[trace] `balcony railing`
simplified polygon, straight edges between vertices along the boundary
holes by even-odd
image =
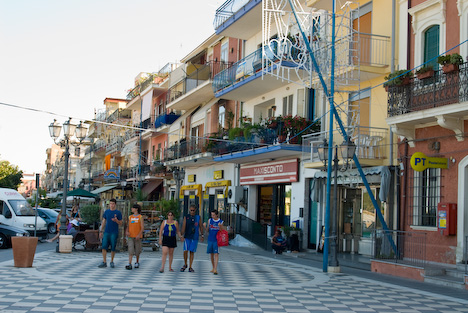
[[[206,144],[206,140],[200,139],[191,140],[183,141],[179,143],[175,144],[168,148],[164,152],[164,161],[168,161],[186,157],[197,154],[202,153]]]
[[[217,61],[211,61],[205,64],[197,66],[199,67],[195,71],[187,75],[185,78],[170,89],[168,95],[168,101],[171,102],[184,95],[188,93],[192,90],[196,88],[207,81],[214,78],[217,74],[233,65],[229,62]]]
[[[214,24],[214,29],[216,29],[244,6],[251,0],[228,0],[224,3],[216,10]]]
[[[372,34],[359,33],[359,38],[358,42],[359,48],[359,61],[361,65],[378,66],[385,66],[389,65],[390,55],[390,36],[384,36]]]
[[[121,150],[122,146],[123,146],[123,142],[122,138],[119,137],[113,140],[107,145],[106,149],[106,153],[109,154],[115,152],[119,150]]]
[[[156,128],[160,127],[164,125],[170,125],[176,121],[180,116],[180,115],[173,113],[169,113],[171,114],[165,114],[159,115],[154,117],[154,128]]]
[[[349,129],[348,135],[356,146],[356,154],[359,159],[383,159],[387,158],[384,149],[387,143],[388,129],[384,128],[370,127],[364,127],[359,126]],[[304,145],[303,146],[303,158],[309,162],[319,162],[321,161],[318,154],[318,147],[323,144],[323,140],[328,139],[329,135],[328,131],[323,132],[319,132],[303,136]],[[334,145],[341,145],[344,140],[342,136],[338,132],[334,132],[333,136],[334,140]]]
[[[117,120],[120,119],[131,119],[131,112],[128,110],[121,109],[117,109],[111,114],[107,117],[107,121],[108,123],[112,123]]]
[[[456,103],[460,103],[468,100],[468,63],[459,66],[459,70],[449,73],[445,73],[441,70],[435,71],[433,77],[420,80],[413,77],[407,85],[395,86],[389,86],[388,91],[388,117],[403,115],[407,113],[424,110]]]
[[[391,230],[387,231],[381,230],[375,230],[373,233],[373,245],[374,259],[389,261],[391,262],[405,264],[424,268],[426,264],[426,233],[420,232],[410,232]]]
[[[262,49],[260,48],[246,57],[233,64],[232,66],[222,71],[214,77],[213,82],[213,89],[215,93],[225,88],[234,84],[239,80],[252,75],[262,68]]]

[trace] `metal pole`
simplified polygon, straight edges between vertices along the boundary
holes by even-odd
[[[330,256],[329,267],[338,267],[339,263],[337,257],[338,232],[338,210],[337,201],[338,197],[337,190],[338,161],[338,147],[336,144],[335,149],[335,153],[333,161],[334,171],[334,186],[333,209],[332,219],[331,223],[332,229],[331,237],[332,239],[330,247]]]

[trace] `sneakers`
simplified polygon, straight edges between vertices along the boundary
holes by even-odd
[[[124,267],[128,270],[132,270],[132,266],[133,265],[129,264]]]
[[[107,267],[107,263],[105,262],[103,262],[99,265],[97,266],[100,268],[106,268]],[[111,264],[113,264],[112,262]]]
[[[110,262],[110,267],[113,268],[115,267],[114,262]]]
[[[134,268],[139,268],[139,263],[135,263],[134,266]]]

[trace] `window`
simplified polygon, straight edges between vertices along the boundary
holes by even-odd
[[[224,128],[225,120],[225,107],[223,106],[221,106],[219,107],[218,122],[221,128]]]
[[[437,66],[437,58],[436,58],[439,54],[439,37],[440,29],[439,25],[434,25],[427,29],[424,33],[424,60],[423,58],[424,63],[432,59],[434,59],[430,62],[426,65],[432,65],[436,70]]]
[[[415,226],[420,226],[437,227],[437,206],[441,199],[440,193],[441,183],[440,169],[429,168],[421,172],[413,171],[412,186],[412,199],[413,213],[412,224]]]
[[[228,42],[225,42],[221,47],[221,53],[220,58],[221,62],[227,63],[228,61]]]
[[[290,95],[286,97],[283,97],[283,116],[290,115],[292,115],[293,101],[293,95]]]

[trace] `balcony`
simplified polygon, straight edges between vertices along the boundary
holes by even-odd
[[[213,24],[217,34],[229,37],[238,38],[247,40],[256,34],[261,31],[262,9],[262,5],[261,7],[262,0],[228,0],[216,10],[214,23]]]
[[[131,112],[130,110],[122,109],[117,109],[111,114],[106,118],[107,123],[112,123],[118,121],[126,120],[130,120],[131,118]]]
[[[428,125],[438,124],[442,127],[450,129],[455,132],[459,141],[463,141],[463,117],[468,115],[468,106],[459,104],[468,101],[468,64],[459,65],[459,70],[448,73],[444,73],[442,70],[435,71],[433,77],[428,78],[421,80],[414,78],[410,79],[409,84],[398,86],[389,86],[388,91],[388,115],[387,122],[396,134],[406,137],[409,141],[410,146],[414,146],[415,130],[416,127],[421,127]]]
[[[230,67],[233,63],[212,61],[205,64],[196,65],[192,64],[191,67],[195,67],[196,69],[190,73],[187,74],[184,78],[169,89],[168,96],[168,101],[167,108],[169,109],[182,110],[187,110],[199,104],[207,101],[214,97],[211,85],[211,82],[214,76],[225,69]]]
[[[347,133],[356,146],[356,154],[362,166],[376,166],[383,165],[384,161],[387,157],[387,153],[386,148],[388,144],[388,134],[389,130],[385,128],[369,127],[356,126],[351,134]],[[320,168],[324,166],[318,155],[318,147],[323,144],[324,139],[329,139],[329,131],[324,132],[319,132],[304,136],[303,139],[304,143],[303,148],[303,160],[306,168]],[[333,145],[341,145],[344,140],[340,133],[334,131],[333,135],[334,141]]]
[[[106,154],[111,154],[120,151],[123,145],[123,139],[120,137],[118,137],[114,139],[106,146]]]
[[[260,48],[246,57],[233,64],[233,66],[222,71],[213,78],[213,90],[217,98],[221,98],[232,100],[246,101],[265,93],[276,89],[285,84],[282,80],[270,75],[263,75],[262,71],[262,49]],[[277,66],[273,64],[270,69],[272,70]]]
[[[168,166],[193,165],[198,165],[207,163],[212,162],[212,153],[207,152],[206,148],[207,140],[200,139],[188,140],[182,139],[180,143],[176,143],[168,148],[164,152],[164,165]]]
[[[159,115],[154,118],[154,128],[158,128],[166,125],[170,125],[176,121],[180,116],[179,114],[176,114],[172,112],[169,114],[165,114]]]

